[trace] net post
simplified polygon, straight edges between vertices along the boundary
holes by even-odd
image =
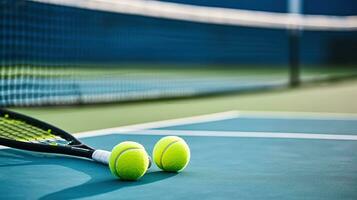
[[[290,87],[296,87],[300,85],[300,64],[299,59],[300,55],[299,50],[300,52],[299,43],[299,34],[298,30],[290,30],[289,33],[289,79],[289,83]]]
[[[299,63],[300,55],[300,46],[299,42],[300,32],[300,27],[299,27],[293,26],[295,27],[290,27],[293,29],[288,30],[289,38],[289,71],[289,83],[290,87],[296,87],[300,85],[300,61]],[[292,15],[290,16],[299,16],[302,12],[303,4],[303,0],[289,0],[287,5],[288,5],[287,11]]]

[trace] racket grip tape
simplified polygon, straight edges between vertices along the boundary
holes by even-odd
[[[109,159],[111,152],[103,150],[95,150],[92,155],[92,159],[100,163],[108,165],[107,164],[109,163]]]

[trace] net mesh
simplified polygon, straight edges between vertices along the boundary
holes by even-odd
[[[312,80],[338,74],[343,75],[355,73],[356,59],[351,48],[355,48],[357,21],[355,16],[324,16],[300,15],[197,6],[153,1],[129,0],[116,1],[102,0],[2,0],[0,6],[0,60],[0,106],[27,106],[110,102],[188,96],[260,89],[285,86],[289,84],[289,60],[290,52],[289,39],[292,29],[299,32],[302,65],[307,66],[302,75],[302,80]],[[325,64],[336,63],[337,67],[326,69]],[[324,67],[322,71],[320,65]]]

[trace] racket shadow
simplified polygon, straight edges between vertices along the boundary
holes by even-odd
[[[83,184],[52,193],[44,196],[40,198],[41,200],[58,199],[71,199],[88,197],[92,197],[97,195],[106,193],[108,192],[117,191],[123,188],[137,186],[144,185],[163,180],[171,177],[177,175],[173,173],[167,173],[159,171],[149,172],[143,177],[138,181],[132,182],[127,182],[121,181],[112,177],[104,180],[97,180],[93,179]]]
[[[44,200],[51,199],[71,199],[88,197],[106,193],[119,190],[123,188],[144,185],[163,180],[178,175],[175,173],[167,173],[160,171],[148,171],[139,181],[129,182],[121,181],[111,175],[107,166],[96,163],[89,160],[75,158],[68,156],[55,156],[48,154],[41,154],[19,150],[7,149],[0,151],[0,157],[6,157],[10,160],[15,158],[16,162],[13,162],[0,164],[0,168],[11,167],[46,165],[58,165],[78,171],[89,176],[90,180],[84,183],[47,194],[38,199]]]

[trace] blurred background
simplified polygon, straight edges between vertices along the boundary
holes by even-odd
[[[330,112],[357,112],[355,100],[357,96],[357,14],[357,2],[352,0],[309,1],[297,0],[239,0],[174,0],[166,1],[132,0],[0,0],[0,106],[12,108],[46,120],[71,131],[78,131],[112,127],[122,125],[230,110],[256,110]]]

